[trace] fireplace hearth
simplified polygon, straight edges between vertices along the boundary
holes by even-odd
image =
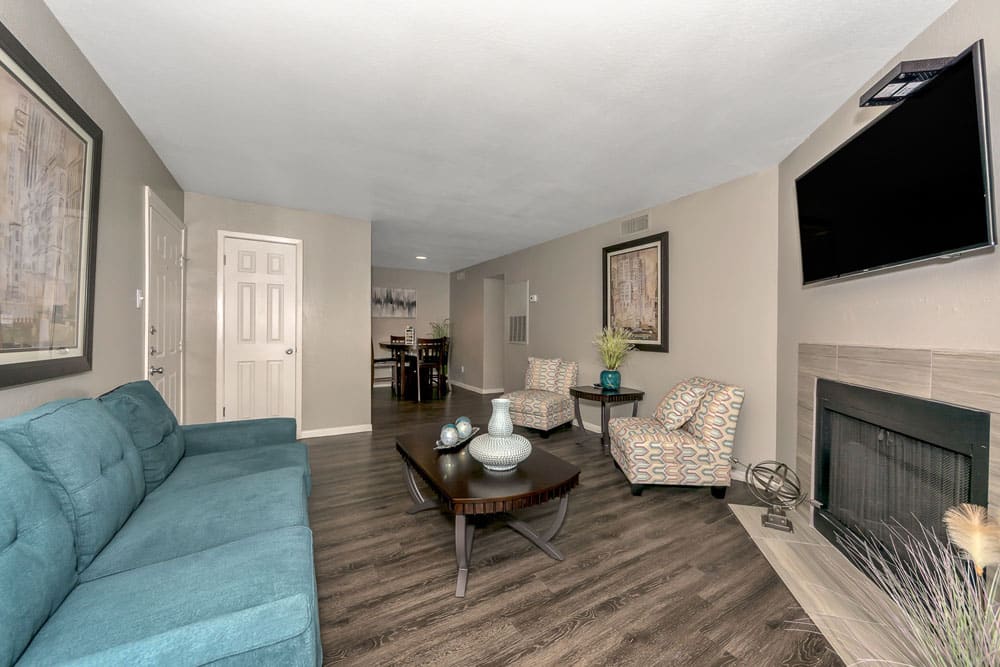
[[[919,524],[944,536],[941,517],[947,508],[963,502],[987,505],[989,466],[989,413],[918,398],[818,378],[816,387],[815,452],[814,460],[815,498],[821,505],[815,514],[815,527],[843,551],[838,534],[846,530],[861,532],[889,543],[887,526],[899,526],[911,532],[919,532]]]

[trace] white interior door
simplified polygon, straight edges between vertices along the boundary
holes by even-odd
[[[179,420],[183,422],[183,388],[184,366],[183,342],[184,322],[184,276],[185,232],[184,225],[162,201],[147,186],[146,191],[146,219],[145,352],[146,358],[145,369],[146,377],[157,389]]]
[[[222,331],[223,361],[223,381],[221,419],[228,420],[274,417],[296,417],[297,390],[298,290],[298,245],[290,243],[225,236],[223,240]]]

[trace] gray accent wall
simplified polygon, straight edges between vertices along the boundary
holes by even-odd
[[[538,294],[538,302],[529,304],[529,345],[505,345],[503,387],[509,391],[522,387],[528,356],[557,357],[580,362],[580,383],[597,382],[602,365],[592,341],[602,327],[602,248],[628,239],[669,231],[669,353],[633,352],[621,368],[623,385],[647,391],[638,414],[650,415],[663,395],[677,382],[689,376],[702,375],[746,387],[746,400],[736,436],[736,456],[752,461],[774,456],[776,383],[777,297],[777,226],[778,170],[774,168],[649,209],[650,228],[639,234],[622,238],[618,221],[612,221],[451,274],[451,314],[455,333],[450,378],[475,387],[483,387],[483,310],[484,280],[502,273],[507,283],[528,279],[531,294]],[[599,407],[581,403],[585,422],[599,424]],[[627,408],[619,408],[621,415],[630,414]]]
[[[114,96],[42,2],[35,0],[6,0],[0,4],[0,20],[103,130],[103,146],[97,251],[93,370],[87,373],[0,390],[0,418],[19,413],[47,401],[63,398],[96,395],[123,383],[143,377],[144,352],[142,311],[136,308],[135,290],[144,286],[144,186],[149,185],[180,218],[184,218],[184,196],[179,186]],[[149,85],[155,85],[155,77],[151,77]]]
[[[1000,351],[1000,254],[995,252],[951,262],[931,264],[803,289],[802,284],[794,179],[879,115],[884,108],[858,108],[857,97],[899,61],[955,55],[980,38],[985,39],[994,168],[1000,168],[998,129],[1000,125],[1000,4],[993,0],[960,0],[871,78],[779,166],[779,234],[778,367],[778,456],[789,463],[795,460],[796,447],[798,350],[801,343],[899,348]]]
[[[188,235],[186,363],[185,407],[188,421],[194,423],[215,421],[218,230],[222,230],[300,239],[303,243],[303,379],[303,409],[301,429],[308,430],[371,425],[371,394],[368,388],[371,326],[370,311],[371,271],[370,222],[332,215],[256,204],[193,193],[185,193]]]

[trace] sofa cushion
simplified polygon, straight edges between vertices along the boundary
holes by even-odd
[[[547,359],[528,357],[528,367],[525,377],[525,388],[548,391],[558,391],[560,374],[562,369],[562,359]]]
[[[10,665],[16,660],[36,632],[72,589],[76,580],[76,557],[73,546],[73,532],[56,499],[43,481],[8,447],[0,444],[0,601],[0,665]]]
[[[687,381],[682,381],[673,387],[661,401],[654,412],[654,417],[668,430],[675,430],[680,428],[691,419],[699,407],[706,392],[706,386],[691,383]]]
[[[218,481],[266,471],[284,468],[294,468],[301,472],[308,493],[311,488],[311,482],[306,445],[300,442],[255,447],[239,450],[232,450],[194,456],[186,456],[182,459],[163,485],[156,490],[157,493],[195,487]]]
[[[184,436],[173,413],[160,394],[150,382],[144,380],[123,385],[103,395],[99,399],[112,415],[124,424],[141,456],[147,493],[159,486],[170,473],[184,454]]]
[[[29,412],[0,422],[0,442],[6,443],[33,469],[38,472],[56,498],[74,533],[78,571],[86,568],[97,554],[125,522],[143,497],[145,488],[141,458],[124,427],[95,399],[75,399],[49,403]]]
[[[219,481],[189,488],[171,488],[165,485],[147,497],[131,517],[86,570],[80,573],[80,581],[88,581],[217,546],[258,533],[286,527],[308,525],[307,498],[301,469],[284,468]]]
[[[320,663],[320,652],[311,533],[306,527],[296,527],[256,534],[243,540],[79,585],[39,632],[22,657],[19,666],[72,663],[78,665],[194,665],[217,664],[265,665],[315,665]]]

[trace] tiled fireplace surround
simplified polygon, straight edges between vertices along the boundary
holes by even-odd
[[[826,344],[800,344],[798,359],[798,429],[795,467],[805,488],[812,489],[813,473],[814,405],[816,380],[820,378],[938,401],[989,412],[991,453],[989,491],[989,504],[997,508],[1000,497],[1000,352],[975,352],[928,349],[906,349]],[[811,509],[806,503],[791,518],[796,527],[793,534],[760,528],[760,507],[732,506],[733,512],[798,601],[816,629],[821,631],[846,664],[875,661],[879,664],[906,664],[906,640],[884,610],[888,601],[882,593],[810,524]]]
[[[928,349],[908,349],[803,343],[799,345],[798,368],[798,423],[796,457],[796,470],[806,488],[812,488],[815,384],[818,377],[990,412],[990,449],[989,504],[995,507],[1000,503],[1000,352],[974,352]]]

